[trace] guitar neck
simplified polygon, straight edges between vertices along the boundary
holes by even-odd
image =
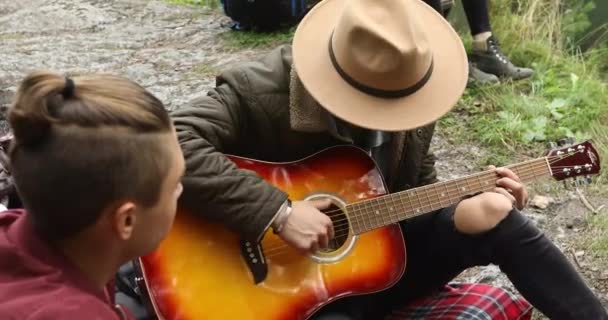
[[[397,222],[411,218],[449,206],[458,202],[465,196],[480,192],[493,190],[496,186],[497,175],[492,169],[456,179],[437,183],[350,204],[346,206],[351,222],[354,234],[361,234]],[[526,182],[551,175],[551,170],[547,157],[544,157],[508,166],[506,166],[518,175],[522,182]]]

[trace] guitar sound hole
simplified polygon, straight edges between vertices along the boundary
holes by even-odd
[[[348,219],[346,215],[342,209],[334,203],[332,202],[331,206],[323,211],[327,216],[331,218],[334,228],[334,238],[330,239],[329,244],[329,248],[322,250],[322,252],[331,252],[339,249],[345,244],[350,232],[350,228]]]

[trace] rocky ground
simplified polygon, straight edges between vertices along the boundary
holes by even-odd
[[[0,106],[7,107],[20,79],[29,71],[40,68],[71,74],[90,72],[110,72],[124,75],[138,82],[153,92],[171,109],[179,108],[191,99],[204,93],[214,84],[213,76],[217,71],[243,60],[263,54],[269,49],[236,49],[227,47],[219,35],[227,31],[228,20],[219,13],[186,6],[174,5],[155,0],[32,0],[0,1]],[[593,254],[580,245],[588,229],[586,222],[591,210],[582,203],[579,193],[555,188],[556,182],[534,185],[532,196],[548,196],[552,199],[544,209],[531,207],[527,213],[568,256],[608,306],[608,270]],[[454,145],[444,134],[439,126],[434,147],[439,159],[438,169],[442,179],[454,178],[481,169],[476,166],[477,159],[484,156],[484,149],[474,145]],[[500,284],[513,289],[508,281],[495,266],[468,270],[460,279]],[[605,198],[587,196],[594,207],[608,204]],[[600,214],[608,214],[605,208]]]

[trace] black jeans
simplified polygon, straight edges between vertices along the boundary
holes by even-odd
[[[488,0],[462,0],[462,4],[466,15],[470,30],[473,36],[482,32],[491,31],[489,12]],[[436,10],[436,11],[445,16],[446,15],[443,11],[441,3],[441,0],[422,0]]]
[[[462,0],[463,7],[465,12],[471,33],[473,36],[483,32],[491,31],[489,12],[488,0]]]
[[[379,319],[389,313],[394,307],[403,305],[416,298],[427,295],[441,288],[467,268],[493,263],[499,266],[523,296],[538,309],[552,319],[595,320],[608,319],[606,311],[562,253],[536,228],[532,222],[515,209],[493,229],[483,234],[473,236],[462,234],[456,230],[453,221],[454,206],[412,219],[401,224],[406,241],[407,261],[406,271],[399,283],[384,292],[371,295],[346,298],[335,302],[318,311],[315,315],[314,320],[346,320]]]

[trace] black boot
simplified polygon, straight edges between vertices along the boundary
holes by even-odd
[[[499,79],[493,74],[486,73],[480,70],[476,67],[474,63],[470,62],[469,65],[469,72],[468,77],[467,88],[476,85],[481,85],[497,83],[499,82]]]
[[[533,74],[533,70],[529,68],[517,67],[501,52],[498,40],[491,35],[486,41],[485,50],[473,49],[473,50],[470,56],[470,61],[475,64],[476,67],[483,72],[493,74],[499,77],[509,78],[516,80],[527,78]]]

